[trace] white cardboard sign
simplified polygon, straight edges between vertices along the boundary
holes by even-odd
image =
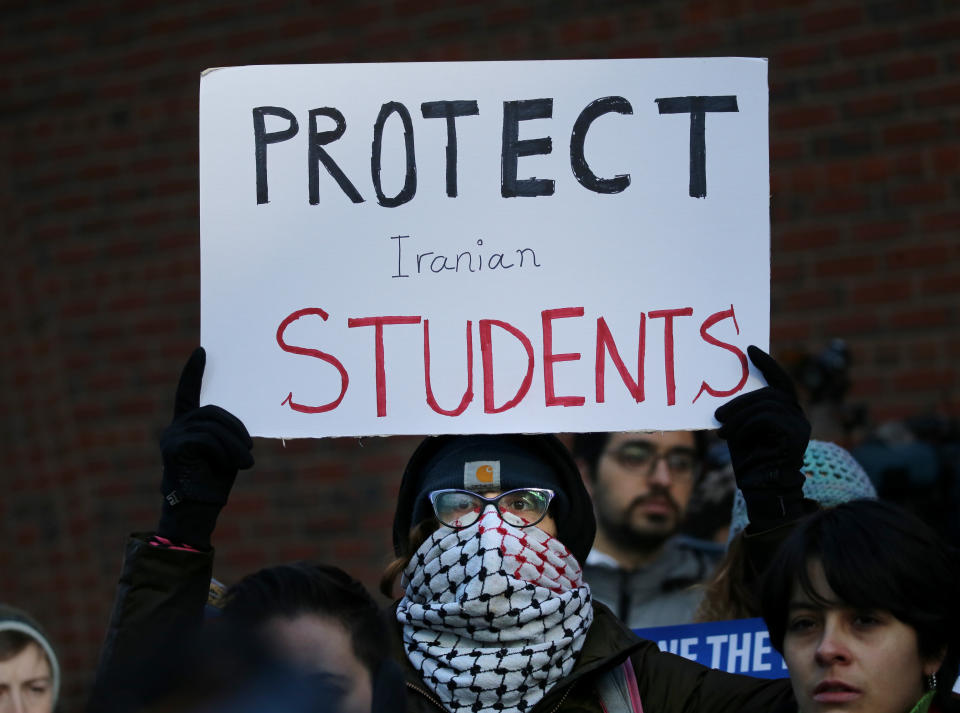
[[[713,409],[733,395],[762,383],[747,373],[746,345],[769,346],[769,194],[767,65],[762,59],[687,59],[264,66],[223,68],[203,74],[200,91],[201,339],[209,354],[202,398],[240,416],[253,435],[275,437],[703,428],[715,426]]]

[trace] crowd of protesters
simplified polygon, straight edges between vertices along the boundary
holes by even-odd
[[[791,377],[765,352],[750,346],[748,354],[768,385],[730,400],[717,410],[719,447],[703,432],[578,434],[569,448],[553,435],[433,436],[414,450],[400,481],[393,527],[394,559],[384,573],[380,589],[395,602],[384,612],[361,584],[334,565],[302,562],[272,566],[249,575],[213,597],[213,532],[239,471],[253,466],[252,441],[241,421],[216,405],[198,405],[206,354],[198,348],[187,362],[176,392],[174,419],[162,436],[162,498],[157,531],[130,536],[88,710],[92,712],[162,711],[489,712],[541,713],[671,711],[948,713],[960,710],[953,688],[960,664],[960,557],[921,519],[877,497],[876,479],[838,445],[814,440]],[[784,656],[790,678],[765,679],[729,674],[662,651],[631,628],[763,616],[774,648]],[[0,713],[51,713],[56,707],[60,673],[55,651],[37,623],[18,610],[0,607]],[[695,511],[711,524],[690,535]],[[720,448],[726,467],[710,456]]]

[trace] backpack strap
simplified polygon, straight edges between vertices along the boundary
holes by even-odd
[[[629,657],[622,664],[604,673],[598,681],[597,688],[604,713],[644,713],[638,688],[635,672]]]

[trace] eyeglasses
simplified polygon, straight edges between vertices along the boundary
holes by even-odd
[[[443,524],[456,529],[462,529],[477,522],[487,505],[494,505],[503,520],[509,524],[522,528],[536,525],[547,515],[549,506],[555,494],[552,490],[540,488],[521,488],[508,491],[492,498],[488,498],[471,491],[459,489],[445,489],[432,491],[429,495],[437,519]]]
[[[664,453],[658,453],[654,445],[641,441],[633,441],[624,443],[616,449],[605,451],[605,455],[610,455],[620,466],[627,470],[648,475],[652,474],[661,459],[665,461],[668,471],[672,477],[678,480],[685,480],[692,479],[700,469],[700,460],[692,449],[680,447],[673,448]]]

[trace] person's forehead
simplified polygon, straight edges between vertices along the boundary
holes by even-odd
[[[32,641],[15,656],[0,663],[0,670],[9,675],[14,675],[20,679],[31,679],[47,677],[51,675],[50,665],[44,652],[38,644]]]
[[[319,663],[326,667],[333,667],[338,674],[341,663],[352,664],[356,658],[350,633],[346,626],[334,617],[315,612],[305,612],[292,617],[276,616],[265,623],[265,630],[281,647],[285,653],[306,663]]]
[[[626,443],[637,442],[647,443],[658,449],[667,450],[677,447],[694,448],[696,442],[692,431],[675,431],[649,432],[633,431],[612,433],[609,440],[609,448],[616,448]]]
[[[835,593],[828,581],[821,562],[817,559],[810,559],[807,564],[808,575],[812,588],[812,592],[805,591],[799,577],[795,577],[791,589],[790,602],[791,606],[797,605],[810,606],[816,608],[842,608],[846,606]]]

